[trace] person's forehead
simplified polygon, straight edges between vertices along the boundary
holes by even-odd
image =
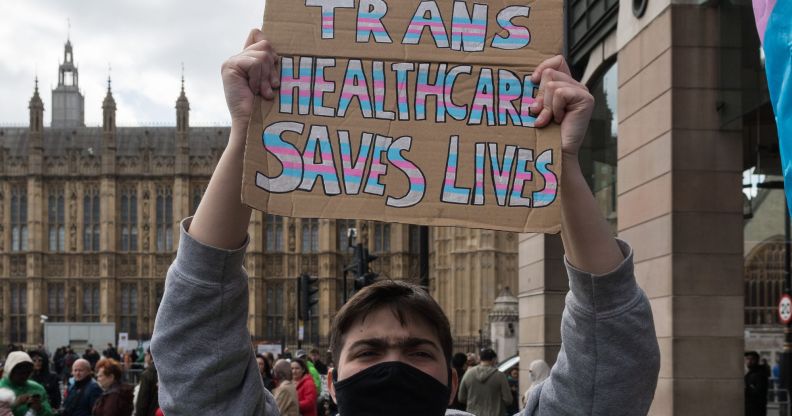
[[[425,320],[413,314],[406,314],[402,325],[395,312],[389,308],[384,307],[374,311],[354,322],[345,335],[344,349],[358,341],[368,339],[384,339],[393,344],[405,339],[413,338],[426,339],[432,342],[436,347],[440,348],[439,338],[435,330]]]

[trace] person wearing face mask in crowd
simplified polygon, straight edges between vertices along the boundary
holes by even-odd
[[[92,411],[92,416],[131,416],[133,409],[133,396],[132,387],[121,382],[123,371],[120,363],[112,358],[104,358],[99,361],[96,366],[97,382],[103,390],[102,394],[96,402]]]
[[[61,394],[59,386],[60,380],[58,376],[50,371],[49,366],[49,359],[45,352],[38,350],[29,351],[30,356],[33,361],[34,367],[33,373],[30,378],[43,386],[46,390],[48,399],[52,409],[59,409],[61,404]]]
[[[203,414],[275,415],[278,411],[273,397],[262,385],[248,331],[248,276],[243,266],[251,209],[240,201],[245,140],[257,95],[271,101],[280,85],[278,56],[257,28],[249,34],[243,51],[223,64],[222,77],[232,121],[230,138],[195,216],[182,221],[178,252],[167,276],[165,293],[157,315],[151,348],[160,370],[160,402],[167,416]],[[659,353],[649,301],[634,280],[632,248],[612,236],[610,226],[600,214],[577,159],[594,107],[594,99],[584,86],[572,78],[564,58],[558,55],[537,65],[530,80],[539,86],[537,128],[560,122],[563,175],[560,179],[562,231],[570,289],[561,326],[562,344],[556,371],[530,394],[524,415],[593,414],[623,414],[627,405],[633,415],[647,412],[652,401],[659,370]],[[358,292],[337,313],[331,329],[331,349],[335,366],[328,388],[342,415],[400,415],[438,416],[463,413],[445,410],[457,391],[458,377],[450,366],[452,347],[450,325],[439,304],[421,287],[404,282],[383,280]],[[184,365],[184,356],[193,356],[197,344],[213,352]]]
[[[14,351],[9,354],[4,366],[4,374],[2,379],[0,379],[0,388],[10,389],[16,397],[10,407],[14,416],[25,416],[30,410],[37,416],[53,416],[52,408],[49,403],[45,389],[38,383],[30,379],[33,372],[34,366],[33,362],[29,355],[22,351]]]
[[[291,379],[292,370],[289,362],[283,358],[275,362],[273,373],[277,383],[277,387],[272,392],[281,416],[300,416],[298,395],[295,384]]]

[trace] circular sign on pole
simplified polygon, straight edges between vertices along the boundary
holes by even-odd
[[[778,307],[778,315],[781,323],[785,325],[789,324],[792,320],[792,298],[789,294],[785,294],[781,296]]]

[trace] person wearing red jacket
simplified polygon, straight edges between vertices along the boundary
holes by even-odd
[[[305,362],[301,359],[296,359],[291,362],[292,379],[297,385],[297,389],[300,414],[303,416],[317,416],[317,404],[318,394],[313,379],[309,373]]]

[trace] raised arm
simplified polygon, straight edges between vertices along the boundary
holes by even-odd
[[[241,203],[242,169],[246,134],[255,95],[261,95],[270,100],[273,96],[273,81],[278,75],[275,69],[276,56],[259,31],[253,30],[247,40],[244,51],[228,60],[223,66],[222,74],[227,101],[232,118],[232,128],[228,144],[214,172],[204,197],[194,218],[183,221],[177,256],[168,272],[163,298],[158,311],[151,347],[159,376],[159,404],[168,416],[213,414],[224,415],[278,415],[278,409],[270,393],[264,388],[250,343],[250,334],[247,328],[248,308],[248,278],[243,266],[251,210]]]
[[[578,155],[594,106],[593,98],[586,88],[572,78],[562,57],[558,56],[542,63],[534,73],[534,82],[541,80],[540,113],[535,124],[540,128],[552,122],[561,123],[563,170],[561,184],[562,232],[570,289],[562,319],[561,330],[562,346],[549,378],[532,391],[525,408],[525,415],[566,414],[615,415],[645,415],[652,401],[659,371],[659,353],[650,305],[643,291],[637,286],[633,272],[632,251],[626,243],[616,240],[603,217],[581,172]]]

